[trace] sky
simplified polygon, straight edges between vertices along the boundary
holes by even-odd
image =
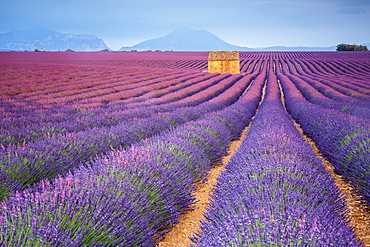
[[[145,40],[164,36],[178,28],[185,27],[197,30],[205,29],[227,42],[236,45],[254,48],[280,45],[285,46],[334,46],[340,43],[359,44],[370,43],[370,0],[202,0],[107,0],[101,1],[87,0],[0,0],[0,33],[12,31],[41,28],[49,28],[62,33],[89,34],[94,34],[103,39],[109,48],[117,50],[124,46],[132,46]]]

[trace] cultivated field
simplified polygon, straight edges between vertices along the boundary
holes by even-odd
[[[211,169],[222,160],[233,140],[237,140],[248,126],[245,138],[220,175],[199,232],[189,236],[195,246],[370,246],[370,52],[240,52],[240,75],[207,73],[207,52],[0,52],[0,246],[156,246],[172,225],[178,224],[179,215],[194,207],[196,184],[203,183]]]

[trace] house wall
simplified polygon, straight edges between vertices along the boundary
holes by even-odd
[[[208,72],[211,73],[227,73],[236,74],[240,73],[240,67],[239,60],[215,60],[213,61],[208,61]]]

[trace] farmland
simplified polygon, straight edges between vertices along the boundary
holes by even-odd
[[[155,246],[184,211],[191,209],[195,201],[196,183],[203,183],[209,172],[226,155],[231,141],[239,139],[244,129],[249,126],[245,138],[220,175],[199,233],[189,236],[196,246],[359,246],[370,245],[369,239],[357,232],[357,228],[370,228],[370,52],[240,52],[240,74],[207,73],[207,52],[2,52],[0,56],[0,245],[5,246]],[[364,225],[358,226],[348,218],[348,202],[340,191],[334,175],[349,186],[364,212]],[[329,171],[322,162],[323,158],[331,164],[333,172]],[[309,143],[319,149],[315,153]]]

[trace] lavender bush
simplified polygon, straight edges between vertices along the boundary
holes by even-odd
[[[337,174],[342,175],[346,181],[350,181],[352,186],[362,195],[367,204],[370,204],[370,175],[369,171],[370,157],[370,150],[369,146],[370,140],[370,124],[368,120],[349,115],[336,110],[324,108],[306,101],[302,95],[283,74],[278,76],[282,84],[286,98],[287,108],[290,113],[302,127],[302,128],[315,142],[321,151],[333,165]]]
[[[201,231],[192,240],[199,246],[361,246],[356,240],[352,229],[346,225],[346,220],[343,214],[345,207],[333,180],[310,147],[303,139],[293,124],[291,118],[285,111],[281,102],[276,77],[270,73],[268,80],[266,96],[252,122],[250,131],[237,152],[231,159],[218,181],[215,192],[212,196],[213,200],[206,213],[206,221],[202,222]]]
[[[205,114],[202,118],[138,143],[125,150],[111,151],[109,155],[95,159],[67,176],[54,179],[51,183],[44,180],[2,202],[0,210],[1,223],[0,228],[0,242],[12,246],[19,244],[44,246],[51,245],[88,246],[154,246],[156,241],[166,232],[165,227],[176,223],[179,215],[184,209],[191,208],[194,199],[191,193],[194,189],[194,181],[202,180],[213,163],[219,161],[236,129],[242,130],[254,114],[259,102],[264,78],[256,78],[249,90],[235,103],[219,112]],[[213,121],[222,117],[222,121]],[[228,112],[232,113],[228,119]]]

